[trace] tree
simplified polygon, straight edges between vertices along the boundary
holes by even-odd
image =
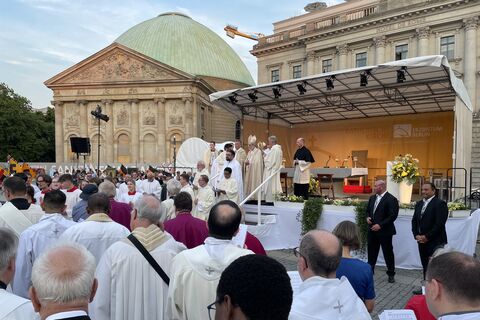
[[[55,162],[55,122],[54,111],[51,107],[46,114],[36,111],[32,108],[31,103],[28,99],[15,93],[13,89],[9,88],[6,84],[0,82],[0,162],[5,161],[7,154],[12,155],[17,161],[38,162]]]

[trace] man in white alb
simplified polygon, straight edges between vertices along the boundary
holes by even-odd
[[[204,155],[203,156],[203,161],[208,171],[210,171],[213,164],[213,163],[219,154],[219,152],[216,148],[214,140],[209,143],[209,149],[205,151]]]
[[[252,251],[237,247],[231,241],[233,236],[237,233],[241,219],[241,212],[239,207],[231,201],[223,201],[218,203],[212,208],[208,221],[209,237],[205,240],[205,244],[182,252],[173,259],[171,273],[171,280],[168,293],[167,319],[178,320],[178,319],[209,320],[209,316],[206,308],[216,297],[216,289],[222,272],[231,262],[242,256],[253,253]]]
[[[76,242],[86,247],[94,256],[97,263],[105,251],[114,243],[127,237],[130,233],[128,229],[112,220],[109,216],[110,206],[110,201],[108,195],[101,193],[92,194],[88,199],[87,210],[89,216],[86,220],[75,225],[69,228],[60,236],[59,240],[61,243],[70,242]]]
[[[281,168],[283,159],[283,153],[280,145],[277,144],[277,140],[276,136],[270,136],[268,139],[268,144],[270,151],[266,155],[264,159],[264,167],[263,181],[267,180],[272,174],[276,173],[264,186],[263,190],[263,194],[265,201],[270,203],[274,201],[276,195],[282,193],[282,190],[280,178],[280,171],[277,171]]]
[[[341,261],[342,251],[342,245],[340,240],[330,232],[321,230],[315,230],[307,233],[302,239],[299,248],[294,249],[298,260],[297,266],[300,277],[303,281],[299,287],[297,294],[294,296],[289,318],[289,320],[320,319],[357,320],[370,320],[371,318],[363,302],[357,295],[347,278],[343,276],[340,280],[336,278],[336,270]]]
[[[193,189],[196,190],[199,188],[198,181],[199,180],[201,175],[206,175],[207,177],[211,177],[210,176],[209,172],[205,165],[205,162],[203,161],[198,161],[197,164],[197,171],[195,174],[193,182]]]
[[[66,194],[66,212],[69,219],[72,219],[72,211],[75,204],[81,200],[80,195],[83,192],[73,184],[73,179],[72,175],[68,174],[64,174],[59,177],[59,182],[61,183],[61,187],[62,191]]]
[[[15,271],[15,260],[18,244],[18,238],[12,230],[0,227],[0,254],[0,320],[15,319],[36,319],[38,318],[33,309],[31,302],[26,299],[11,293],[6,290],[8,285],[14,277]]]
[[[210,171],[211,175],[210,176],[210,182],[213,187],[216,187],[216,185],[220,180],[223,176],[223,170],[226,159],[226,152],[230,150],[233,150],[233,145],[230,143],[226,143],[224,146],[224,151],[219,153],[219,154],[213,163]]]
[[[227,166],[224,170],[224,178],[219,184],[216,191],[218,195],[218,201],[226,200],[230,200],[238,204],[239,202],[239,187],[237,181],[232,177],[232,169]]]
[[[190,194],[191,198],[194,199],[194,192],[189,182],[189,176],[186,174],[181,174],[180,177],[180,181],[181,187],[180,192],[185,192],[189,194]]]
[[[161,187],[159,182],[155,179],[155,175],[152,171],[148,170],[147,173],[147,179],[141,181],[140,187],[141,193],[142,191],[144,195],[153,195],[158,199],[160,199],[161,193]]]
[[[242,169],[242,175],[244,172],[244,166],[247,156],[247,154],[245,150],[243,149],[241,141],[237,139],[234,144],[235,146],[235,158],[239,163]]]
[[[223,170],[228,167],[232,169],[232,178],[234,178],[237,183],[239,201],[243,200],[243,172],[241,167],[239,163],[235,158],[235,151],[231,150],[225,151],[226,155],[226,159],[223,166]],[[219,183],[220,182],[226,177],[223,173],[219,179]]]
[[[192,213],[193,216],[203,220],[207,220],[211,209],[215,202],[215,194],[212,188],[208,185],[209,179],[207,175],[201,175],[198,181],[199,185],[196,196],[194,200],[194,209]]]
[[[103,255],[97,267],[96,275],[99,284],[96,297],[90,305],[92,319],[110,320],[123,319],[169,319],[165,315],[168,287],[164,281],[129,239],[125,239],[112,245]],[[132,215],[132,221],[131,226],[133,235],[149,253],[167,275],[171,277],[171,266],[173,257],[187,247],[174,240],[172,236],[163,231],[163,225],[160,221],[162,213],[159,200],[148,194],[136,202]]]
[[[16,260],[16,266],[17,270],[12,284],[12,288],[14,293],[23,297],[28,298],[28,290],[30,286],[32,271],[32,266],[36,258],[50,246],[56,243],[63,232],[70,227],[77,223],[66,219],[65,209],[66,211],[66,194],[59,190],[53,190],[45,194],[42,206],[45,214],[38,223],[31,226],[21,233],[19,243],[18,252]]]

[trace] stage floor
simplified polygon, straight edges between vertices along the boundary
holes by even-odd
[[[298,246],[301,238],[301,230],[300,217],[303,203],[278,202],[273,206],[262,206],[262,225],[248,225],[248,231],[255,235],[262,243],[266,250],[275,250],[293,248]],[[396,267],[408,269],[421,269],[421,264],[417,244],[411,232],[412,210],[401,209],[395,223],[397,234],[393,239]],[[446,226],[449,245],[457,250],[470,254],[474,254],[480,220],[480,208],[468,216],[449,218]],[[346,220],[355,222],[355,212],[353,206],[344,206],[324,205],[322,215],[316,228],[332,231],[339,222]],[[257,221],[256,205],[244,205],[247,215],[246,220],[251,223]],[[377,264],[384,265],[384,260],[381,251]]]

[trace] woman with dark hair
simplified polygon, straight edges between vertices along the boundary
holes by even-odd
[[[336,277],[340,279],[343,275],[347,278],[357,294],[364,302],[367,309],[370,313],[373,311],[375,302],[374,300],[375,296],[373,274],[370,265],[358,259],[351,257],[350,251],[359,249],[360,245],[360,239],[358,226],[354,223],[350,221],[343,221],[337,225],[333,231],[333,234],[337,236],[342,242],[343,249],[342,258],[339,266],[336,271]]]
[[[35,191],[33,187],[31,186],[27,186],[26,189],[26,198],[28,202],[28,203],[32,204],[36,204],[35,193]]]

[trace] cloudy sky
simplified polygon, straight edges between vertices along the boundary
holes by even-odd
[[[51,104],[51,91],[43,85],[44,81],[107,46],[125,31],[134,25],[168,11],[184,12],[197,21],[205,25],[221,36],[239,55],[256,80],[256,60],[249,52],[254,42],[250,40],[241,38],[229,39],[222,28],[227,24],[233,24],[245,31],[272,34],[272,22],[281,20],[304,13],[303,6],[312,1],[286,0],[236,0],[232,1],[194,0],[95,0],[1,0],[0,8],[0,81],[5,83],[17,92],[31,100],[34,107],[42,108]],[[342,0],[325,1],[329,6],[343,1]]]

